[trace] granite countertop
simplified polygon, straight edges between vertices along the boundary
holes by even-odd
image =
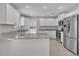
[[[0,25],[11,26],[16,26],[13,24],[0,24]]]
[[[7,38],[16,39],[48,39],[49,38],[47,34],[45,33],[31,33],[21,32],[13,31],[15,32],[12,32],[8,33],[10,32],[6,33],[2,33],[1,35],[1,39],[9,39]]]

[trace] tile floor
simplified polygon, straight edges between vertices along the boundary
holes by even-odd
[[[49,45],[50,48],[49,49],[50,53],[49,51],[50,56],[75,56],[73,54],[63,47],[63,45],[59,43],[55,40],[49,40],[50,44]]]

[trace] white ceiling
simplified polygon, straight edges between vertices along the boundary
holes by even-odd
[[[68,10],[68,12],[73,10],[79,7],[79,4],[75,3],[11,3],[11,5],[15,8],[22,14],[30,16],[55,16],[62,12],[67,12]]]

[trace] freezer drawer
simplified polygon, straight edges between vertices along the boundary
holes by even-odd
[[[77,54],[77,39],[74,39],[69,37],[65,37],[64,44],[65,49],[66,48],[75,54]]]
[[[64,36],[64,47],[67,48],[68,48],[69,44],[69,40],[68,37]]]
[[[79,38],[78,40],[78,56],[79,54]]]

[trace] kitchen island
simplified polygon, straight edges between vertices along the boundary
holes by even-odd
[[[0,56],[48,56],[49,54],[49,39],[46,34],[40,33],[36,36],[36,34],[31,34],[27,35],[29,34],[24,34],[24,35],[21,33],[22,36],[20,36],[20,33],[14,32],[12,33],[14,34],[10,33],[5,33],[1,35],[0,42]],[[30,35],[33,37],[28,36]],[[18,37],[17,35],[18,33]]]

